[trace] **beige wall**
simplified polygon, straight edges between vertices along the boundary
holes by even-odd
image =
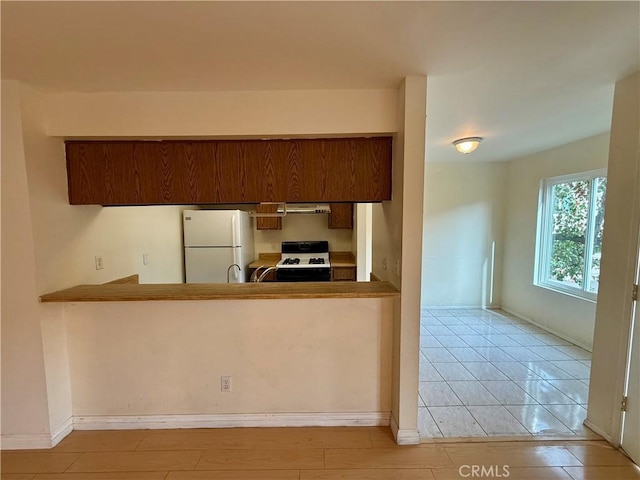
[[[28,435],[43,439],[42,446],[46,446],[46,439],[51,430],[47,401],[47,389],[35,276],[36,264],[24,153],[20,96],[20,85],[14,82],[2,80],[2,179],[1,191],[2,211],[2,236],[1,253],[2,259],[1,350],[2,370],[1,383],[2,395],[1,399],[2,429],[3,440],[8,435]]]
[[[48,135],[68,138],[85,137],[143,137],[278,135],[339,135],[394,132],[395,128],[395,90],[331,90],[326,91],[203,92],[199,93],[64,93],[41,95],[42,118]],[[141,283],[174,283],[183,281],[181,206],[103,208],[96,206],[68,206],[63,147],[61,139],[41,137],[41,155],[27,158],[30,168],[34,211],[40,218],[34,222],[35,235],[44,240],[37,243],[39,292],[46,292],[81,283],[99,283],[135,273],[140,274]],[[332,250],[351,251],[353,231],[349,230],[328,230],[326,215],[308,216],[298,215],[283,219],[283,231],[256,231],[255,252],[271,252],[271,244],[287,240],[327,239]],[[102,255],[105,269],[95,270],[95,255]],[[148,266],[141,263],[144,252],[148,255]]]
[[[373,219],[372,221],[373,204],[369,203],[355,204],[354,229],[352,239],[352,253],[356,256],[357,270],[357,281],[370,281],[372,257],[372,237]]]
[[[640,88],[640,72],[616,83],[614,99],[609,157],[607,193],[599,294],[596,316],[589,398],[588,419],[591,425],[617,445],[620,433],[620,403],[622,395],[632,304],[631,295],[638,244],[638,234],[640,227],[640,206],[637,202],[640,197]],[[630,399],[637,408],[638,399]]]
[[[353,90],[246,91],[153,93],[61,93],[47,96],[50,111],[48,133],[53,136],[104,136],[127,137],[209,136],[302,135],[372,133],[391,133],[396,131],[396,90]]]
[[[169,206],[104,208],[97,206],[68,206],[63,137],[147,137],[261,135],[307,135],[369,133],[386,133],[395,129],[395,90],[364,90],[171,93],[73,93],[39,94],[29,89],[30,116],[40,127],[33,133],[26,159],[35,244],[38,292],[43,293],[82,283],[101,283],[138,272],[141,283],[174,283],[183,281],[182,225],[181,212],[185,207]],[[298,216],[283,219],[283,230],[279,232],[256,232],[256,251],[271,251],[271,244],[285,240],[316,239],[328,239],[332,250],[351,251],[353,231],[347,230],[327,230],[327,216]],[[104,270],[95,270],[95,255],[103,256]],[[147,253],[149,265],[143,265],[142,256]]]
[[[402,192],[402,241],[400,255],[401,287],[402,295],[400,299],[401,311],[399,336],[400,344],[398,363],[399,394],[398,425],[400,430],[412,430],[417,424],[417,399],[419,355],[421,277],[422,268],[421,264],[423,237],[423,217],[425,164],[427,93],[427,78],[423,76],[412,76],[405,78],[404,100],[405,100],[403,129],[404,133]]]
[[[422,291],[422,306],[497,306],[501,304],[503,233],[504,201],[506,186],[506,164],[501,162],[480,162],[467,161],[459,163],[427,163],[425,175],[423,268]]]
[[[276,300],[176,302],[91,303],[69,305],[67,310],[69,353],[73,386],[73,413],[77,416],[179,414],[322,412],[390,412],[392,299],[317,299],[313,300]],[[232,376],[232,393],[220,393],[220,378],[223,374]]]
[[[420,76],[406,77],[398,92],[398,131],[394,146],[393,183],[393,197],[391,201],[373,205],[372,266],[372,272],[380,278],[391,282],[402,290],[401,300],[397,302],[394,317],[394,371],[392,406],[392,428],[397,429],[397,442],[402,443],[418,443],[417,422],[417,406],[421,272],[423,215],[422,209],[424,185],[425,138],[427,90],[427,78]]]
[[[83,385],[91,380],[81,377],[84,359],[79,360],[75,330],[68,337],[65,329],[66,307],[37,303],[38,294],[80,283],[97,283],[138,272],[143,282],[180,281],[182,264],[181,251],[181,216],[179,207],[105,208],[67,205],[64,155],[62,137],[104,136],[117,137],[272,135],[346,135],[356,133],[386,133],[395,131],[396,91],[227,92],[212,94],[135,93],[131,94],[40,94],[17,84],[3,81],[2,124],[2,225],[2,348],[2,437],[25,435],[31,446],[47,447],[51,433],[60,428],[71,412],[71,403],[84,405]],[[384,321],[390,326],[390,318],[359,303],[347,319],[334,311],[332,301],[317,300],[316,312],[346,324],[329,333],[341,332],[345,338],[329,349],[329,358],[317,353],[313,358],[343,382],[365,390],[357,392],[327,378],[322,383],[335,398],[329,400],[312,389],[294,391],[303,395],[294,402],[282,400],[293,391],[272,392],[274,401],[285,406],[320,409],[317,396],[328,411],[343,408],[369,410],[390,408],[389,362],[384,357]],[[250,320],[298,322],[307,317],[319,320],[307,310],[282,308],[266,316],[263,304],[249,302],[238,310]],[[166,337],[156,340],[171,344],[175,327],[193,316],[205,317],[197,303],[181,305],[180,320],[163,330]],[[294,368],[302,351],[288,352],[272,348],[272,359],[281,359]],[[116,353],[123,338],[132,332],[124,331],[101,340],[103,348]],[[331,337],[326,329],[308,328],[315,346]],[[216,324],[234,316],[208,311],[205,318]],[[366,371],[360,361],[353,364],[353,352],[361,349],[368,360]],[[285,340],[305,337],[300,329],[293,325]],[[95,271],[94,255],[103,255],[105,270]],[[361,332],[368,341],[376,335],[376,343],[366,348],[357,337]],[[182,367],[198,368],[197,357],[191,356]],[[140,319],[121,311],[124,325]],[[257,377],[249,375],[239,380],[261,386]],[[150,265],[141,267],[142,253],[149,253]],[[122,404],[103,405],[99,408],[118,410]],[[144,371],[149,365],[140,363],[138,373],[144,379]],[[87,314],[87,323],[97,311],[78,309]],[[277,384],[281,377],[274,371],[270,380]],[[229,364],[241,361],[230,352]],[[340,362],[325,363],[334,353]],[[344,248],[351,247],[351,231]],[[357,335],[349,328],[357,323]],[[164,305],[154,304],[159,313]],[[352,392],[342,401],[343,392]],[[163,264],[162,273],[154,269]]]
[[[533,285],[538,205],[540,181],[545,178],[586,171],[606,167],[609,147],[609,134],[605,133],[509,162],[507,173],[507,183],[502,292],[502,304],[504,308],[524,318],[532,320],[549,330],[591,351],[595,316],[595,302],[571,296]],[[607,196],[607,211],[611,208]]]
[[[46,113],[43,108],[47,97],[23,86],[22,93],[26,160],[36,260],[36,277],[39,294],[83,283],[101,283],[138,272],[142,283],[170,283],[181,282],[183,278],[181,207],[172,206],[104,208],[99,206],[72,206],[68,204],[65,162],[63,140],[46,136]],[[95,255],[103,256],[104,270],[95,270]],[[142,254],[148,254],[148,265],[143,265]]]
[[[282,218],[282,230],[256,230],[255,235],[255,249],[256,255],[259,253],[280,252],[281,242],[286,241],[313,240],[328,240],[330,251],[352,251],[352,238],[354,234],[354,230],[348,229],[328,229],[328,215],[324,214],[304,215],[306,214],[291,214]],[[276,250],[272,250],[272,243],[277,244]]]

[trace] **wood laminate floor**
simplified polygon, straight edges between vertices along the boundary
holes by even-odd
[[[409,480],[483,478],[504,478],[524,480],[562,479],[567,480],[613,480],[640,479],[640,469],[621,453],[602,441],[487,441],[434,443],[400,447],[395,444],[388,427],[343,427],[339,428],[269,428],[108,431],[74,431],[52,450],[26,451],[3,451],[0,477],[4,480],[235,480],[334,480]]]

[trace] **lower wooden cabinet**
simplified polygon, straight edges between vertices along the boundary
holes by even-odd
[[[331,267],[331,281],[356,281],[356,266],[352,267]]]
[[[352,267],[331,267],[331,281],[356,281],[356,266]],[[276,281],[276,271],[270,271],[265,277],[262,281],[265,282],[272,282]],[[249,269],[249,275],[251,276],[256,269]]]

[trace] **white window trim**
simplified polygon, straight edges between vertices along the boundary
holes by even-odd
[[[597,294],[578,287],[573,287],[561,282],[550,279],[548,274],[549,258],[551,252],[550,243],[552,217],[551,190],[556,184],[584,180],[593,180],[594,178],[607,176],[607,168],[541,179],[540,183],[535,253],[534,277],[533,282],[536,286],[595,303],[597,299]],[[591,191],[590,198],[590,216],[587,228],[588,232],[585,247],[585,252],[590,252],[590,244],[593,240],[593,236],[595,211],[595,196]],[[590,270],[590,261],[585,254],[585,279]]]

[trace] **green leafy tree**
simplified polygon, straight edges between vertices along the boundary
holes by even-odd
[[[596,186],[596,212],[594,226],[593,252],[586,252],[586,247],[589,223],[589,213],[591,181],[577,181],[559,184],[553,186],[553,216],[552,247],[550,269],[550,274],[553,279],[563,282],[575,284],[582,287],[585,281],[584,277],[585,255],[591,256],[593,278],[590,280],[597,282],[597,276],[599,272],[600,252],[604,222],[604,207],[606,192],[606,178],[598,178]]]

